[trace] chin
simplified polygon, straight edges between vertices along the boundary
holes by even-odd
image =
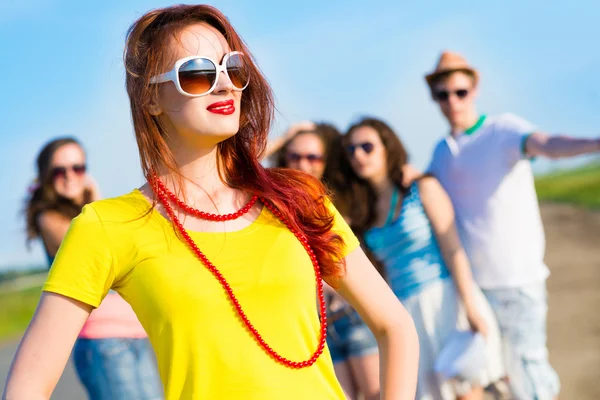
[[[226,137],[231,137],[238,133],[239,129],[239,120],[226,121],[218,121],[212,125],[210,131],[215,135]]]
[[[76,201],[83,196],[83,192],[75,194],[73,193],[59,193],[60,197],[61,195],[62,197],[72,201]]]
[[[371,176],[367,170],[364,171],[360,170],[355,173],[360,177],[360,178],[364,180],[368,180]]]
[[[465,117],[463,113],[454,113],[456,114],[452,114],[449,119],[452,124],[460,124],[464,122],[465,121]]]
[[[457,113],[449,112],[445,112],[444,115],[448,122],[452,124],[458,123],[461,119],[461,114]]]
[[[215,135],[218,136],[224,140],[236,135],[238,131],[237,127],[236,129],[223,129],[215,132]]]
[[[221,124],[216,125],[212,125],[209,130],[205,129],[199,129],[194,132],[194,136],[203,137],[210,140],[217,139],[218,142],[223,141],[237,134],[239,128],[237,125],[233,126],[228,126]]]

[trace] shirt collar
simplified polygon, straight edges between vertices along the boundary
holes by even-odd
[[[482,126],[486,119],[486,115],[481,115],[475,124],[466,130],[464,132],[465,135],[471,135],[474,133]]]

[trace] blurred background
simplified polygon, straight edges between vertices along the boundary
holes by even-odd
[[[479,111],[488,114],[515,112],[545,131],[587,137],[599,136],[600,84],[600,54],[598,50],[600,3],[589,0],[558,2],[531,0],[428,2],[380,1],[329,1],[305,0],[301,2],[224,0],[210,2],[227,15],[249,46],[275,91],[278,113],[270,136],[279,137],[291,123],[301,120],[330,121],[343,130],[359,116],[372,115],[385,119],[399,132],[417,169],[426,168],[435,141],[447,133],[447,125],[431,100],[423,76],[433,68],[442,49],[461,52],[481,73]],[[41,245],[26,248],[22,204],[34,176],[34,158],[44,143],[57,136],[75,135],[86,147],[90,172],[95,177],[104,197],[118,196],[143,183],[125,93],[122,54],[126,31],[131,23],[149,9],[173,4],[166,1],[137,0],[92,2],[57,0],[0,0],[0,94],[0,118],[2,122],[0,154],[0,306],[0,381],[2,385],[15,342],[30,318],[39,292],[40,276],[34,272],[46,269]],[[600,385],[596,378],[600,360],[600,325],[594,307],[600,305],[600,253],[596,246],[600,230],[600,168],[597,157],[584,157],[564,162],[534,161],[548,242],[547,261],[552,271],[549,328],[551,357],[563,381],[565,399],[600,399]],[[79,398],[69,381],[56,398]]]

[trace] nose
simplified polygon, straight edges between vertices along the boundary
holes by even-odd
[[[221,71],[218,76],[217,83],[214,90],[215,93],[227,93],[233,90],[234,86],[229,77],[225,72],[226,71]]]
[[[368,154],[363,150],[361,146],[358,146],[354,151],[353,158],[357,160],[358,161],[362,161],[367,158]]]
[[[64,179],[66,183],[77,180],[80,176],[77,174],[73,168],[67,168],[66,171],[65,177]]]
[[[463,101],[455,92],[451,92],[449,95],[447,102],[450,107],[454,107],[462,103]]]
[[[304,158],[302,158],[298,163],[298,169],[304,172],[310,173],[312,165],[311,164],[308,159]]]

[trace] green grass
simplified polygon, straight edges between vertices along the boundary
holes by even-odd
[[[565,203],[571,204],[588,208],[600,209],[600,163],[596,163],[581,168],[544,175],[536,178],[535,183],[538,196],[541,201],[547,201]]]
[[[0,293],[0,341],[21,335],[28,325],[33,315],[41,294],[41,287],[36,287],[16,292]]]

